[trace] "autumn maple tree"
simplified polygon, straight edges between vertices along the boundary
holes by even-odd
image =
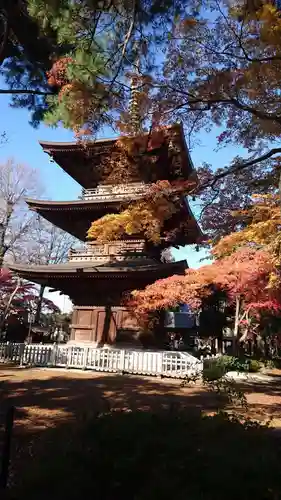
[[[234,331],[237,336],[239,326],[243,320],[248,324],[252,318],[257,319],[262,311],[276,312],[281,310],[280,290],[279,281],[271,278],[277,273],[271,254],[263,250],[257,250],[249,248],[242,248],[231,255],[215,261],[209,265],[203,266],[196,270],[188,269],[184,276],[174,276],[157,281],[143,290],[133,291],[130,304],[136,314],[142,317],[146,315],[149,319],[149,314],[162,309],[166,310],[183,303],[187,303],[194,312],[199,311],[205,301],[218,292],[224,292],[226,303],[236,309],[235,316]]]
[[[5,268],[0,268],[0,330],[3,329],[7,320],[10,315],[15,315],[19,317],[26,311],[30,313],[34,313],[37,305],[38,297],[35,286],[32,283],[24,281],[17,277],[13,276],[9,270]],[[59,309],[51,300],[43,298],[43,307],[50,312],[58,312]]]
[[[281,153],[278,144],[272,148],[272,143],[279,139],[281,126],[279,86],[281,63],[281,49],[280,40],[281,22],[280,13],[275,2],[252,2],[242,1],[228,2],[212,0],[201,4],[193,21],[183,20],[176,25],[172,34],[158,97],[163,110],[170,112],[173,119],[180,119],[186,122],[190,129],[200,131],[202,127],[208,129],[213,125],[218,125],[222,128],[218,138],[218,144],[223,145],[232,143],[241,145],[248,149],[252,156],[248,162],[235,161],[231,169],[252,168],[257,163]]]
[[[205,244],[214,245],[222,238],[230,234],[243,229],[249,220],[245,216],[246,212],[250,209],[259,196],[271,198],[278,195],[279,171],[279,160],[269,162],[256,165],[254,169],[243,169],[229,174],[229,166],[213,170],[210,165],[206,164],[200,167],[197,171],[199,179],[197,203],[199,216],[199,221],[206,237]],[[241,161],[238,158],[234,161]]]
[[[250,247],[254,249],[266,249],[275,258],[276,266],[280,265],[280,253],[281,245],[280,237],[281,219],[280,200],[278,195],[254,195],[252,198],[252,203],[247,209],[234,211],[233,215],[240,223],[242,227],[238,230],[222,238],[214,247],[212,251],[215,256],[219,258],[232,253],[239,247]]]

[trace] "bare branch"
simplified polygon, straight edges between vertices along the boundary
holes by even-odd
[[[213,185],[212,188],[214,192],[213,196],[209,202],[203,207],[198,218],[198,222],[201,222],[202,218],[202,217],[204,213],[214,202],[216,198],[219,194],[219,189],[215,189],[215,188]]]
[[[265,120],[275,121],[281,124],[281,116],[275,114],[269,113],[259,110],[247,105],[240,102],[236,99],[235,98],[231,98],[230,100],[230,104],[234,104],[237,108],[250,113],[259,118]]]
[[[232,97],[226,98],[222,97],[221,99],[220,97],[205,99],[204,97],[200,98],[195,98],[191,97],[191,94],[181,89],[172,88],[172,90],[177,93],[187,96],[188,100],[175,106],[170,110],[170,109],[165,112],[165,114],[172,113],[180,109],[188,106],[190,107],[189,111],[209,111],[213,105],[218,104],[223,104],[226,106],[234,106],[239,109],[249,113],[263,120],[271,121],[275,121],[281,124],[281,116],[271,113],[267,113],[242,103],[236,98]],[[197,104],[205,105],[205,107],[191,108]]]
[[[133,5],[132,19],[127,33],[125,37],[125,38],[121,54],[121,56],[118,67],[110,85],[110,89],[112,88],[120,72],[126,52],[127,48],[128,45],[132,35],[134,26],[135,25],[136,15],[136,9],[137,5],[136,4],[136,0],[134,0]]]

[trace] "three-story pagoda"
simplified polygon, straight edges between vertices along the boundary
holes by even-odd
[[[120,240],[103,244],[87,240],[87,232],[92,222],[109,213],[118,213],[131,202],[143,197],[149,184],[161,179],[176,180],[188,180],[194,172],[181,125],[174,125],[163,129],[160,140],[154,145],[150,143],[147,134],[147,146],[141,155],[131,155],[118,145],[118,139],[102,139],[85,145],[78,143],[69,143],[41,142],[42,149],[66,172],[82,186],[82,198],[74,201],[47,201],[28,199],[29,208],[57,226],[84,242],[84,249],[70,249],[68,263],[44,266],[13,264],[10,269],[23,278],[68,295],[73,302],[74,308],[71,329],[71,341],[77,343],[91,342],[98,345],[113,344],[124,341],[139,341],[141,334],[140,328],[130,311],[123,303],[124,294],[136,289],[141,289],[158,279],[167,277],[174,274],[183,274],[187,266],[186,260],[167,263],[161,261],[161,251],[167,246],[180,246],[196,243],[200,235],[200,230],[189,207],[186,197],[182,197],[180,208],[166,223],[166,230],[172,231],[173,237],[172,241],[166,241],[164,237],[158,246],[148,243],[142,234],[134,237],[127,236]]]

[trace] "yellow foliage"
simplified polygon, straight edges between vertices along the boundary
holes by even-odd
[[[171,218],[173,214],[177,212],[182,203],[183,198],[194,186],[194,181],[182,181],[182,180],[170,182],[167,180],[162,180],[154,183],[150,184],[143,199],[133,202],[124,210],[118,214],[109,214],[93,222],[87,234],[88,238],[94,239],[99,242],[106,242],[121,239],[125,234],[130,235],[142,235],[149,241],[158,244],[163,236],[163,230],[165,221]],[[170,235],[174,228],[169,230]]]
[[[142,200],[131,205],[125,210],[118,214],[109,214],[93,222],[88,232],[88,238],[94,239],[100,243],[119,239],[126,234],[131,235],[136,235],[143,234],[147,239],[155,244],[159,243],[161,239],[161,231],[165,220],[169,219],[176,210],[175,204],[165,198],[153,200]]]
[[[246,225],[241,231],[235,232],[221,239],[218,244],[214,247],[212,251],[215,257],[221,258],[234,252],[238,247],[247,246],[255,246],[258,248],[265,248],[272,253],[279,262],[281,246],[281,238],[280,234],[281,224],[281,214],[279,197],[275,195],[253,195],[253,204],[248,210],[238,211],[233,214],[241,218],[241,223]]]

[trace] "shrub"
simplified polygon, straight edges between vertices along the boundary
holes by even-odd
[[[272,359],[265,359],[263,362],[264,366],[267,368],[271,369],[278,368],[276,369],[281,369],[281,359],[279,358],[274,358]]]
[[[203,378],[207,380],[215,380],[222,377],[229,371],[248,372],[255,372],[259,371],[262,367],[262,363],[257,360],[252,359],[248,358],[239,358],[232,356],[220,356],[220,357],[208,359],[204,361]]]
[[[211,381],[219,379],[224,376],[226,372],[224,366],[220,364],[215,360],[207,364],[204,363],[203,374],[203,379],[207,381]]]
[[[251,372],[257,372],[261,369],[263,365],[260,361],[253,359],[249,359],[248,371]]]

